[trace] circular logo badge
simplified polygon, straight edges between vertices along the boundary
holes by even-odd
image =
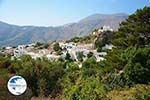
[[[27,88],[27,84],[24,78],[20,76],[14,76],[10,78],[7,85],[9,91],[14,95],[19,95],[23,94],[26,90]]]

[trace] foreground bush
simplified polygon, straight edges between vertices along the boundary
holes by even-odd
[[[140,84],[142,85],[138,84],[140,85],[135,85],[134,87],[128,88],[121,90],[114,90],[108,93],[108,98],[111,100],[150,100],[150,85],[144,85]]]

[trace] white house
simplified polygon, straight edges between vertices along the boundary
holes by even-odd
[[[31,43],[26,46],[32,47],[36,45],[35,43]]]
[[[98,32],[111,31],[113,31],[112,27],[111,29],[110,26],[105,26],[105,25],[101,28],[103,29],[98,29]]]
[[[41,58],[43,56],[37,53],[31,52],[26,52],[26,55],[30,55],[33,59]]]
[[[26,52],[24,48],[25,48],[25,45],[19,45],[14,51],[14,57],[19,57],[25,54],[25,52]]]
[[[7,50],[12,49],[12,47],[8,47],[10,46],[4,48]]]
[[[96,59],[97,62],[104,60],[105,59],[98,54],[97,54],[95,55],[94,55]]]
[[[71,49],[75,47],[76,45],[76,44],[72,42],[68,43],[61,42],[60,44],[59,42],[59,44],[62,49],[66,48],[67,49]]]
[[[45,56],[47,57],[47,58],[52,61],[55,60],[57,60],[61,57],[58,55],[49,54]]]
[[[103,47],[101,48],[104,49],[102,50],[107,49],[111,50],[114,46],[111,44],[107,44]]]

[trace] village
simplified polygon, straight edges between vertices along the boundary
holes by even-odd
[[[96,61],[98,62],[102,60],[104,60],[104,56],[108,55],[106,54],[108,53],[104,51],[102,52],[98,52],[95,48],[94,43],[80,43],[70,42],[62,41],[56,42],[57,41],[49,43],[48,43],[46,47],[44,44],[37,42],[39,43],[34,43],[23,45],[19,45],[15,47],[8,47],[2,48],[4,49],[0,51],[1,54],[6,54],[11,55],[12,59],[17,58],[18,58],[24,55],[28,55],[32,57],[34,59],[46,57],[48,60],[52,61],[60,59],[66,60],[65,59],[67,55],[68,53],[70,57],[73,61],[78,62],[80,62],[78,58],[79,54],[82,54],[83,56],[83,61],[85,61],[88,57],[88,55],[92,54]],[[92,32],[93,35],[97,35],[100,34],[105,31],[114,31],[108,26],[103,26],[103,28],[98,29],[97,33],[96,31]],[[107,44],[101,48],[103,49],[101,50],[109,50],[113,48],[113,45],[111,44]],[[60,50],[55,50],[54,47],[56,44]]]

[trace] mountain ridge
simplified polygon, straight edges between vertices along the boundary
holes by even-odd
[[[94,14],[83,19],[75,23],[71,23],[59,26],[47,26],[49,27],[41,26],[24,26],[26,25],[21,26],[10,24],[0,21],[0,46],[13,46],[21,44],[26,44],[34,42],[45,42],[57,40],[64,40],[69,39],[75,36],[83,36],[87,35],[93,30],[96,28],[99,28],[105,25],[107,25],[111,27],[115,30],[118,28],[120,22],[121,22],[126,19],[128,15],[126,14],[118,13],[116,14]]]

